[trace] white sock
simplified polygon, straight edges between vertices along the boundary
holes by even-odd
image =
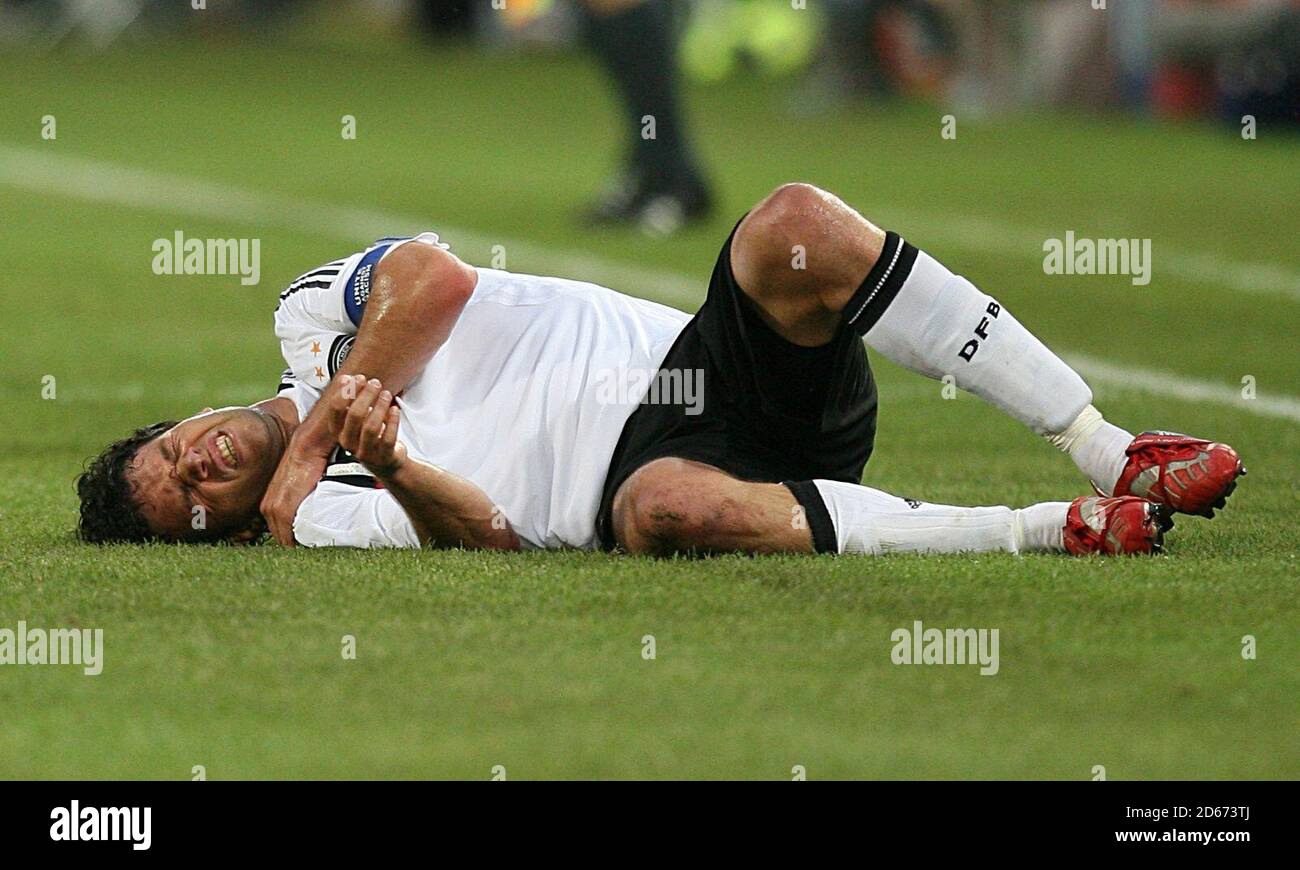
[[[1064,550],[1062,538],[1069,502],[1043,503],[1019,510],[1003,506],[983,507],[960,507],[909,501],[869,487],[836,481],[814,480],[834,526],[839,553],[878,555],[891,552],[943,553],[1000,551],[1013,553],[1036,552],[1058,552]]]
[[[1127,462],[1126,449],[1134,439],[1132,434],[1106,421],[1098,410],[1089,404],[1065,430],[1057,434],[1050,434],[1046,436],[1052,444],[1070,455],[1077,466],[1100,489],[1107,495],[1113,494],[1115,485]]]
[[[1056,434],[1066,429],[1093,398],[1084,380],[1029,332],[998,302],[921,250],[910,273],[882,316],[865,335],[868,345],[894,362],[938,380],[950,374],[958,387],[984,399],[1041,434]]]
[[[1022,508],[1017,511],[1022,531],[1022,538],[1020,552],[1065,552],[1063,534],[1070,502],[1045,502]]]

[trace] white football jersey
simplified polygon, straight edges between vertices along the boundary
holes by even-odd
[[[398,399],[402,414],[399,436],[412,456],[471,480],[493,500],[527,547],[596,547],[596,516],[609,463],[625,422],[646,393],[651,379],[690,316],[680,311],[585,282],[477,268],[477,287],[446,342]],[[382,240],[366,250],[302,275],[283,294],[274,321],[287,367],[280,393],[291,398],[304,418],[349,352],[367,300],[373,266],[403,243],[443,245],[432,232],[412,238]],[[415,530],[393,495],[376,487],[364,468],[343,455],[331,463],[324,480],[302,504],[293,524],[297,541],[306,546],[418,547]]]

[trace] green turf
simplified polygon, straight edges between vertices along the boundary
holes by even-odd
[[[0,475],[0,627],[77,625],[105,630],[105,672],[92,679],[69,667],[0,667],[0,776],[186,778],[201,763],[212,777],[470,777],[606,777],[786,777],[799,764],[813,777],[1090,777],[1100,763],[1111,778],[1300,777],[1300,611],[1296,587],[1297,425],[1236,406],[1170,399],[1108,383],[1098,400],[1116,422],[1210,434],[1238,445],[1252,474],[1215,522],[1181,519],[1164,558],[1117,561],[995,557],[782,558],[660,562],[595,554],[370,553],[76,545],[71,480],[89,454],[136,423],[189,413],[208,401],[252,401],[274,387],[280,366],[269,324],[278,284],[370,241],[289,228],[273,220],[232,221],[129,207],[0,184],[8,328],[0,332]],[[960,122],[956,143],[938,137],[940,106],[884,105],[810,119],[794,112],[782,86],[737,81],[689,94],[701,147],[722,191],[722,209],[712,225],[654,244],[628,232],[578,233],[569,218],[612,162],[614,112],[603,84],[582,58],[518,57],[355,40],[336,50],[212,38],[203,45],[131,46],[100,57],[0,55],[0,147],[103,160],[270,193],[396,213],[476,233],[695,277],[686,295],[701,296],[716,250],[734,218],[776,183],[799,178],[828,186],[994,292],[1054,347],[1232,387],[1251,374],[1262,396],[1296,396],[1296,287],[1261,293],[1161,273],[1161,252],[1174,249],[1300,272],[1297,141],[1269,129],[1254,143],[1210,127],[1051,115]],[[963,503],[1020,503],[1082,494],[1085,485],[1066,459],[991,409],[880,362],[882,421],[868,482],[904,494]],[[945,230],[967,218],[1022,234],[1152,237],[1156,279],[1143,289],[1122,278],[1044,277],[1037,249],[974,244]],[[188,235],[261,237],[263,284],[152,275],[150,242],[180,229]],[[893,666],[889,632],[912,623],[1001,629],[1001,673],[981,678],[973,668]],[[358,140],[340,139],[340,115],[357,115]],[[39,118],[56,115],[58,140],[40,141]],[[1258,660],[1241,659],[1244,634],[1258,638]],[[342,635],[357,637],[358,659],[341,658]],[[57,377],[57,400],[41,399],[42,376]],[[550,265],[518,255],[508,265],[521,271]],[[645,634],[656,637],[657,659],[641,658]]]

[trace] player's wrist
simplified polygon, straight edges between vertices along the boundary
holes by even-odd
[[[289,445],[290,454],[301,459],[309,459],[319,457],[327,457],[337,443],[337,437],[330,429],[327,421],[309,417],[294,433]]]
[[[409,464],[408,457],[404,455],[400,456],[395,455],[383,464],[377,463],[363,462],[367,469],[378,479],[387,484],[399,483],[399,476]]]

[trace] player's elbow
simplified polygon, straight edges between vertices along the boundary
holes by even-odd
[[[456,548],[470,550],[518,551],[522,549],[522,544],[516,532],[508,524],[502,525],[494,518],[490,524],[476,523],[468,523],[458,529],[436,529],[421,528],[417,522],[417,535],[422,546],[431,549],[445,549]]]
[[[468,302],[476,286],[477,274],[474,269],[446,250],[431,245],[410,243],[400,247],[382,261],[376,275],[376,287],[379,292],[385,292],[395,299],[404,295],[410,296],[441,311],[460,311]]]
[[[521,549],[521,543],[517,534],[507,522],[503,527],[495,518],[491,529],[484,532],[479,545],[480,549],[512,551],[517,551]]]
[[[473,268],[452,255],[448,255],[435,264],[431,265],[424,278],[426,285],[444,308],[460,311],[465,307],[473,294],[477,281],[477,273]]]

